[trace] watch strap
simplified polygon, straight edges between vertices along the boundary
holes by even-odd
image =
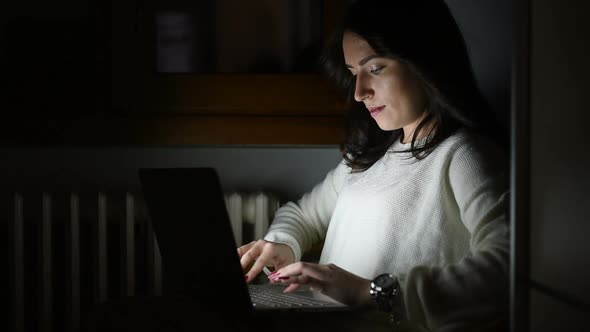
[[[390,317],[390,321],[394,326],[400,321],[403,315],[400,312],[401,308],[397,307],[401,299],[400,296],[400,285],[397,278],[388,274],[383,274],[374,279],[371,285],[370,293],[376,304],[379,311],[388,313]],[[390,278],[393,282],[392,287],[380,287],[374,282],[378,280],[378,278]]]

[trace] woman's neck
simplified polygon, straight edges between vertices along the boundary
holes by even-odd
[[[413,137],[414,133],[423,119],[428,115],[424,112],[421,117],[420,117],[413,123],[403,128],[403,134],[402,143],[406,144],[411,142]],[[434,122],[431,118],[421,129],[418,133],[416,140],[419,140],[427,137],[431,132],[434,126]]]

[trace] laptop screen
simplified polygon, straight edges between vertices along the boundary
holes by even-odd
[[[237,253],[218,175],[214,168],[145,168],[137,170],[144,198],[162,257],[164,295],[195,298],[201,302],[206,301],[216,305],[221,305],[228,310],[243,312],[252,310],[250,299]]]

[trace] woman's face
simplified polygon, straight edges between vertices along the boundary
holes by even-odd
[[[346,65],[356,80],[354,95],[355,100],[363,103],[380,128],[387,131],[403,128],[405,140],[409,138],[420,121],[424,116],[424,110],[426,102],[425,94],[418,80],[406,66],[396,60],[389,58],[379,57],[365,39],[356,33],[345,32],[343,39],[343,49]]]

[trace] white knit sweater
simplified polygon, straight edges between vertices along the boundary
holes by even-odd
[[[425,159],[417,160],[409,153],[393,152],[409,149],[409,144],[395,143],[383,157],[365,172],[354,173],[342,162],[327,174],[326,178],[297,202],[290,202],[279,208],[265,240],[288,244],[293,250],[297,259],[316,242],[325,240],[320,260],[321,265],[331,263],[364,278],[371,279],[381,273],[388,272],[398,277],[400,282],[404,309],[407,319],[436,331],[483,330],[492,319],[506,319],[508,299],[509,249],[509,229],[507,214],[508,201],[502,155],[487,141],[461,130],[444,141]]]

